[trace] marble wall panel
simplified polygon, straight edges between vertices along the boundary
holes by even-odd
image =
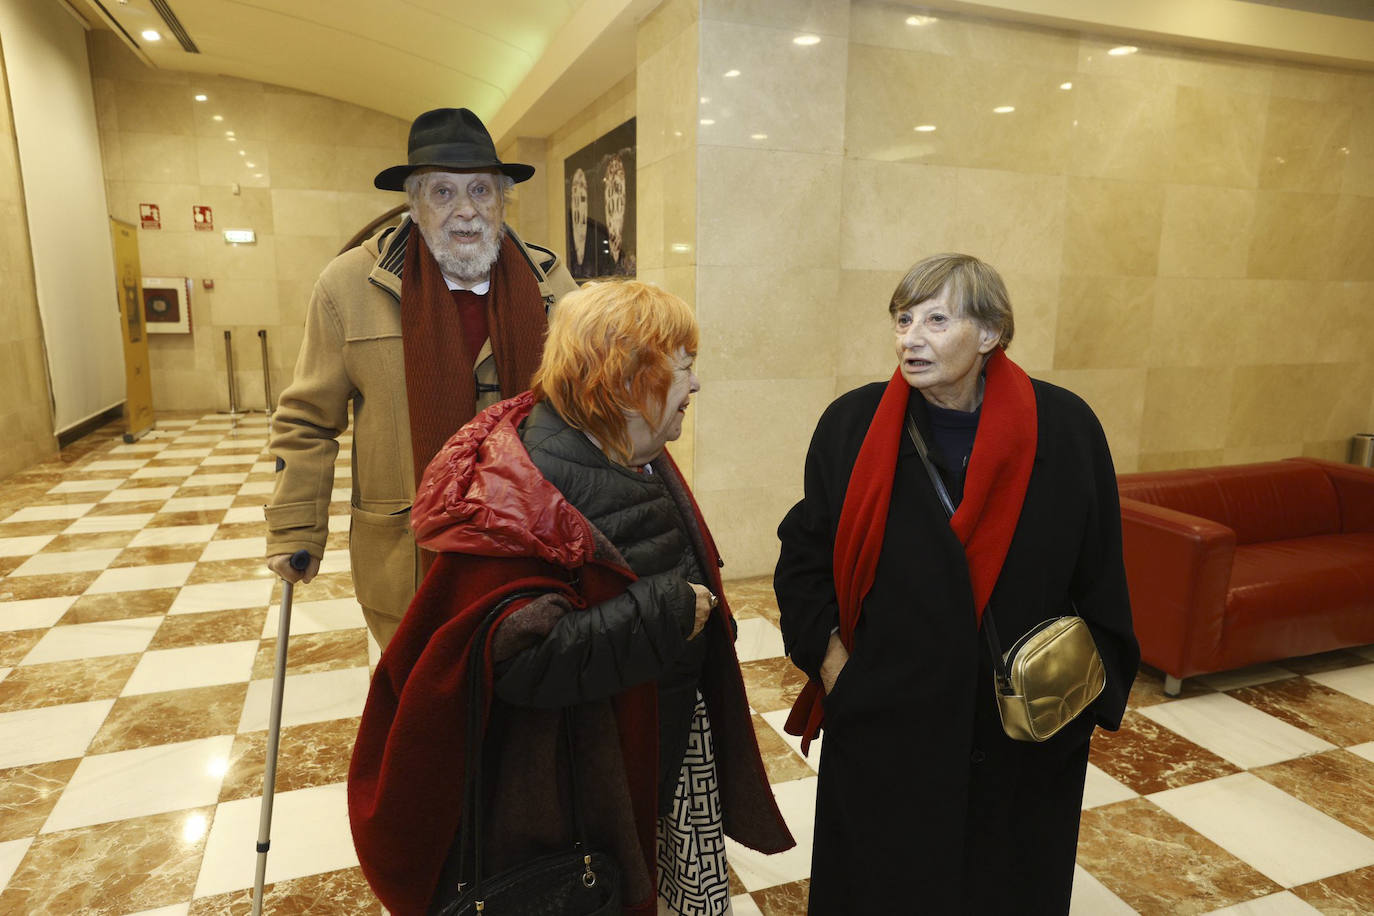
[[[776,530],[781,519],[802,496],[800,483],[788,486],[769,486],[730,490],[714,490],[697,487],[695,492],[704,516],[710,526],[725,565],[720,572],[727,579],[770,573],[775,568],[779,552]]]
[[[1186,451],[1205,452],[1218,451],[1225,445],[1225,434],[1234,369],[1206,366],[1151,369],[1147,371],[1140,444],[1141,452],[1161,454],[1167,451]]]
[[[696,491],[737,490],[800,485],[805,451],[819,415],[834,398],[833,377],[811,379],[720,381],[704,387],[697,397],[695,479]]]
[[[1337,195],[1273,191],[1260,191],[1257,196],[1255,216],[1250,243],[1247,273],[1250,277],[1321,280],[1331,278],[1335,256],[1335,228],[1339,199]]]
[[[1244,277],[1247,271],[1250,239],[1256,205],[1257,192],[1241,189],[1165,184],[1159,258],[1159,275],[1191,277]]]
[[[763,26],[799,32],[844,38],[850,33],[850,5],[848,0],[701,0],[701,19],[746,25]]]
[[[1245,188],[1257,187],[1264,148],[1266,119],[1269,112],[1264,95],[1190,86],[1178,86],[1175,92],[1173,134],[1165,154],[1168,180],[1190,184],[1206,184]]]
[[[1044,379],[1073,391],[1085,400],[1093,410],[1101,423],[1107,438],[1116,470],[1119,474],[1136,470],[1144,407],[1147,373],[1145,369],[1074,369],[1041,373]]]
[[[1269,101],[1259,186],[1270,189],[1332,193],[1340,190],[1345,154],[1341,151],[1348,147],[1353,111],[1351,104],[1273,97]]]
[[[1149,367],[1228,365],[1237,365],[1234,337],[1234,323],[1248,297],[1249,280],[1159,278],[1156,282],[1156,297],[1151,329],[1145,343]]]
[[[825,323],[831,331],[831,344],[834,350],[836,376],[874,381],[889,378],[896,367],[895,341],[888,306],[893,292],[905,274],[905,270],[842,270],[839,275],[838,293]],[[847,329],[844,334],[833,334],[835,328]]]
[[[1146,366],[1147,354],[1139,345],[1152,327],[1157,280],[1149,277],[1103,277],[1066,274],[1060,280],[1060,302],[1057,315],[1054,366],[1060,369],[1108,369]]]
[[[852,4],[850,38],[855,43],[926,52],[967,59],[1011,63],[1058,71],[1074,71],[1078,61],[1078,37],[1068,32],[1030,27],[1009,28],[1004,25],[925,10],[913,10],[910,6],[893,3],[856,2]]]
[[[1034,272],[1001,271],[1012,304],[1014,321],[1014,335],[1007,352],[1021,367],[1031,374],[1054,368],[1055,351],[1061,299],[1060,289],[1061,281],[1059,275]]]
[[[1062,261],[1063,272],[1072,274],[1153,276],[1157,274],[1162,218],[1162,202],[1157,186],[1147,183],[1071,177],[1066,184],[1065,239]]]
[[[1065,180],[1061,177],[1014,171],[958,169],[956,173],[956,199],[953,209],[952,246],[955,250],[974,255],[995,266],[1000,273],[1056,274],[1064,242]]]
[[[1176,89],[1169,83],[1158,84],[1094,75],[1078,75],[1069,91],[1059,90],[1061,96],[1072,96],[1073,126],[1067,164],[1070,174],[1106,178],[1116,178],[1158,182],[1167,176],[1176,115],[1175,105]]]
[[[839,272],[831,268],[797,269],[762,264],[753,269],[702,265],[697,272],[697,315],[703,331],[701,354],[713,382],[767,379],[784,386],[789,379],[834,378],[836,370],[834,322],[839,302]],[[883,314],[880,302],[874,313]]]
[[[843,165],[843,198],[839,266],[852,270],[905,270],[924,256],[957,247],[958,181],[955,169],[909,163],[847,159]],[[979,196],[979,181],[970,181],[969,196],[975,199]],[[970,237],[978,234],[969,225]],[[814,215],[823,218],[823,210]]]

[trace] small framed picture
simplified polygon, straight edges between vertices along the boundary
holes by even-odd
[[[144,314],[147,332],[157,334],[190,334],[191,328],[189,302],[190,279],[186,277],[143,277],[142,281]]]

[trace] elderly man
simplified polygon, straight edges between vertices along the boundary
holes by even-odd
[[[385,648],[423,577],[422,561],[409,529],[409,511],[422,471],[441,445],[480,409],[527,388],[540,359],[548,311],[575,284],[552,251],[522,242],[503,222],[505,191],[535,173],[530,165],[500,162],[484,124],[468,109],[439,109],[419,115],[409,131],[408,163],[383,170],[373,181],[378,189],[406,191],[410,212],[399,225],[338,256],[323,271],[314,289],[292,384],[281,395],[270,446],[278,472],[275,493],[266,509],[268,568],[289,581],[309,582],[318,571],[327,539],[334,463],[351,402],[354,422],[350,546],[355,592],[373,636]],[[312,558],[304,571],[292,569],[289,559],[302,549]]]

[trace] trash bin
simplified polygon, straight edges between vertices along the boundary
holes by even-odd
[[[1374,434],[1368,433],[1361,433],[1351,437],[1349,463],[1365,467],[1374,467]]]

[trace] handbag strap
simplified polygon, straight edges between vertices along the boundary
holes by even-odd
[[[906,415],[906,430],[916,449],[943,509],[949,518],[953,517],[955,509],[944,482],[930,459],[927,445],[909,410]],[[1010,678],[1006,668],[989,602],[983,616],[983,630],[988,643],[993,664],[995,681],[999,689],[1007,693],[1012,693]]]
[[[451,847],[441,872],[440,889],[451,886],[466,887],[465,875],[468,848],[472,849],[473,887],[480,897],[483,878],[483,818],[485,797],[482,778],[485,730],[483,723],[485,691],[484,653],[491,631],[502,612],[514,601],[535,596],[536,592],[521,592],[506,597],[483,619],[473,637],[468,655],[468,705],[466,727],[466,755],[468,759],[463,781],[463,812],[456,842]],[[573,742],[573,720],[571,707],[564,706],[561,715],[564,744],[568,755],[572,814],[577,844],[588,850],[576,772],[576,757]]]

